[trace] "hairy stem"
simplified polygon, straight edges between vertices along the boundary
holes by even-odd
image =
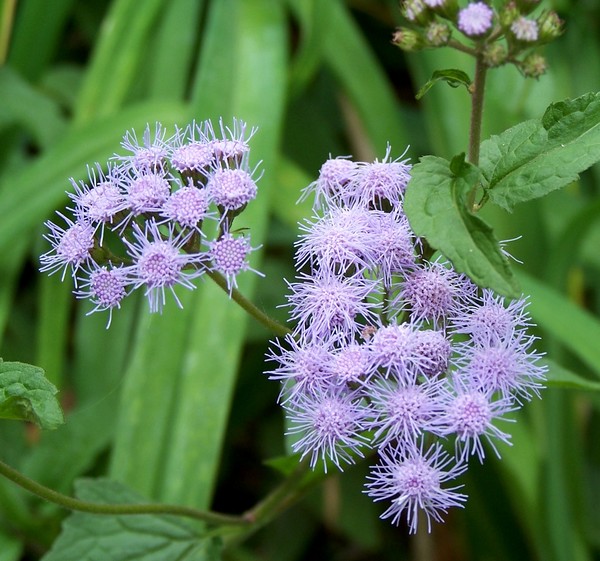
[[[469,140],[469,151],[468,158],[469,162],[476,166],[479,164],[483,108],[485,85],[487,67],[484,62],[482,56],[479,52],[476,57],[475,75],[471,93],[472,99],[470,125]],[[469,195],[469,207],[472,211],[475,206],[475,198],[478,185],[474,185]]]
[[[292,332],[291,330],[278,322],[266,314],[240,293],[236,288],[228,289],[227,281],[223,275],[217,272],[208,270],[207,274],[217,285],[230,295],[233,300],[258,321],[277,336],[284,336]]]
[[[154,514],[173,515],[196,519],[215,525],[248,525],[249,521],[243,517],[226,515],[207,511],[203,511],[180,505],[156,504],[112,504],[88,502],[65,495],[47,487],[27,477],[0,460],[0,474],[26,490],[48,501],[70,510],[102,515],[125,515]]]

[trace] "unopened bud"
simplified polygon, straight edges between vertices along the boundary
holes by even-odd
[[[547,66],[545,58],[536,53],[530,53],[524,60],[520,62],[518,66],[525,77],[538,78],[544,74],[547,70]]]
[[[434,47],[438,47],[443,46],[447,44],[450,38],[451,34],[451,29],[447,24],[438,22],[432,22],[427,28],[425,34],[426,40],[429,45]]]
[[[424,45],[423,40],[420,34],[413,30],[405,28],[399,28],[393,33],[392,43],[404,51],[413,52],[422,49]]]
[[[538,24],[537,21],[523,17],[519,17],[511,24],[510,29],[516,40],[525,43],[532,43],[537,41],[539,36]]]
[[[423,0],[406,0],[402,6],[402,13],[404,17],[413,23],[421,25],[426,25],[431,19],[432,15],[428,10]]]
[[[562,21],[555,12],[551,11],[542,14],[537,21],[539,29],[539,43],[546,43],[552,41],[562,34],[564,30]]]
[[[506,62],[507,54],[506,48],[502,44],[498,43],[493,43],[486,46],[483,52],[483,60],[487,67],[498,67]]]
[[[511,1],[506,3],[504,7],[499,11],[499,19],[500,25],[504,28],[509,28],[514,21],[521,16],[520,12],[514,1]]]

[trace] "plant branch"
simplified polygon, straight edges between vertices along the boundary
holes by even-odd
[[[475,74],[471,94],[471,112],[469,138],[469,152],[468,159],[471,164],[478,166],[479,162],[484,97],[487,68],[483,60],[483,56],[479,52],[476,56]],[[475,198],[478,185],[474,185],[469,195],[469,209],[473,210],[475,206]]]
[[[173,515],[196,519],[215,525],[234,525],[241,526],[248,525],[249,521],[243,517],[227,515],[207,511],[203,511],[181,505],[155,504],[112,504],[88,502],[65,495],[47,487],[29,478],[0,460],[0,474],[26,490],[48,501],[70,510],[102,515],[129,515],[154,514]]]
[[[230,289],[224,276],[218,272],[208,270],[207,275],[235,301],[239,305],[254,318],[276,335],[280,336],[284,336],[292,332],[291,330],[278,322],[266,314],[250,301],[246,298],[235,288]]]

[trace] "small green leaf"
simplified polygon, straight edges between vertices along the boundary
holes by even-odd
[[[468,90],[471,85],[471,81],[468,75],[463,71],[456,69],[447,69],[443,70],[437,70],[433,72],[432,76],[420,89],[415,96],[417,100],[422,98],[429,89],[438,81],[444,81],[449,85],[454,88],[464,85]]]
[[[408,186],[404,203],[404,207],[412,228],[417,235],[425,238],[432,247],[441,251],[452,263],[457,270],[465,273],[480,286],[491,288],[502,294],[514,296],[520,292],[518,285],[491,229],[486,223],[468,210],[467,199],[469,193],[479,180],[479,169],[464,161],[464,154],[454,158],[451,164],[446,159],[430,156],[424,157],[412,170],[412,178]]]
[[[483,186],[488,192],[490,201],[510,211],[516,204],[543,196],[576,180],[581,172],[600,160],[600,93],[590,93],[573,100],[568,100],[550,105],[542,118],[526,121],[482,143],[480,162],[483,178]]]
[[[125,515],[117,516],[99,515],[76,512],[64,521],[61,533],[51,549],[42,559],[48,561],[220,561],[221,544],[218,538],[201,538],[189,524],[177,517],[166,515]],[[90,502],[135,504],[147,502],[141,496],[119,483],[104,479],[99,480],[79,480],[75,485],[77,497]]]
[[[558,387],[570,389],[576,389],[586,391],[600,391],[600,382],[587,379],[563,367],[557,363],[549,359],[545,359],[540,362],[548,366],[547,380],[546,385],[549,387]]]
[[[53,429],[64,422],[62,411],[55,395],[59,390],[45,378],[43,369],[27,364],[16,362],[4,362],[0,358],[0,418],[23,420],[32,422],[44,429]]]

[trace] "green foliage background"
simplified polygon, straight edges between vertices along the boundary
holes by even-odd
[[[181,294],[184,310],[168,305],[163,315],[148,316],[144,302],[132,297],[114,317],[109,331],[103,315],[85,316],[90,307],[72,297],[69,283],[37,274],[38,255],[45,250],[43,222],[67,201],[68,178],[84,179],[87,163],[104,162],[118,149],[123,131],[159,121],[168,126],[222,116],[227,123],[234,115],[260,128],[252,143],[253,162],[264,161],[259,197],[238,220],[252,230],[253,245],[264,244],[253,265],[268,274],[264,281],[249,274],[240,279],[241,291],[284,321],[285,278],[293,278],[292,253],[297,221],[309,215],[308,205],[295,205],[301,189],[315,178],[321,163],[331,154],[370,160],[383,157],[388,141],[397,157],[408,147],[413,162],[426,153],[449,159],[467,147],[469,101],[464,90],[435,85],[419,103],[413,96],[437,68],[459,68],[471,74],[471,61],[461,54],[443,50],[404,55],[389,43],[400,14],[396,2],[384,0],[19,0],[3,0],[2,38],[11,30],[6,63],[0,71],[0,355],[6,360],[40,365],[60,391],[68,422],[55,432],[41,433],[14,421],[0,424],[0,457],[44,484],[71,494],[77,477],[110,477],[144,498],[240,514],[260,499],[281,477],[263,461],[285,453],[282,416],[275,403],[279,387],[262,375],[269,334],[234,305],[219,288],[206,281],[193,293]],[[512,214],[487,206],[482,213],[501,240],[522,236],[507,247],[523,264],[513,264],[524,292],[531,295],[531,313],[539,326],[540,346],[551,360],[553,382],[541,401],[531,402],[512,428],[514,447],[502,447],[503,460],[472,467],[466,481],[469,503],[427,534],[408,539],[406,531],[376,520],[381,509],[361,494],[366,462],[330,479],[251,540],[225,553],[227,559],[249,561],[435,559],[586,561],[600,558],[600,427],[598,381],[600,374],[600,252],[600,185],[597,165],[567,188],[517,207]],[[596,1],[557,0],[549,3],[566,22],[566,34],[545,50],[551,71],[538,81],[524,80],[513,67],[489,73],[483,139],[529,118],[540,117],[549,103],[600,89],[600,7]],[[0,561],[41,559],[58,535],[65,513],[0,480]]]

